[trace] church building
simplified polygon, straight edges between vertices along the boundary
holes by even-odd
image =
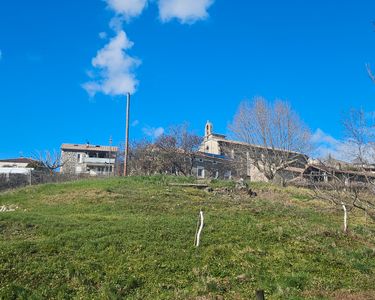
[[[200,174],[220,174],[219,178],[223,178],[240,177],[249,179],[252,181],[269,181],[261,171],[254,165],[254,160],[257,159],[255,154],[259,153],[259,156],[264,154],[271,155],[275,153],[275,149],[271,149],[265,147],[227,139],[225,135],[213,132],[213,124],[207,120],[205,127],[205,133],[203,141],[199,149],[199,153],[207,159],[201,159],[195,163],[196,173],[198,169]],[[302,175],[309,158],[302,153],[290,152],[296,158],[294,162],[278,173],[285,180],[290,180]],[[220,162],[213,163],[211,162],[220,159]],[[285,153],[290,153],[282,150],[276,150]],[[222,172],[218,172],[219,168]],[[213,177],[211,176],[203,176],[206,177]]]

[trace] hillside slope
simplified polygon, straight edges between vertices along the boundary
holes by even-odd
[[[72,183],[42,185],[0,194],[0,205],[17,206],[15,211],[0,213],[0,299],[24,298],[137,299],[253,299],[257,289],[265,289],[267,299],[375,299],[375,225],[365,222],[363,216],[350,216],[350,235],[341,234],[341,213],[315,200],[304,190],[279,188],[258,184],[252,187],[259,193],[257,198],[210,193],[190,188],[170,187],[167,182],[186,179],[156,177],[81,181]],[[193,244],[199,209],[204,211],[205,221],[200,248],[196,249]],[[225,183],[214,183],[219,186]]]

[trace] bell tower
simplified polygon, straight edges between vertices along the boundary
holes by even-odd
[[[208,120],[205,126],[205,137],[206,137],[210,136],[213,132],[213,126],[211,122],[209,121]]]

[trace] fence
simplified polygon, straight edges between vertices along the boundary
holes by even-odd
[[[14,174],[10,173],[6,174],[0,174],[0,191],[22,187],[30,185],[34,185],[48,183],[55,183],[71,181],[90,177],[86,175],[79,175],[63,174],[54,172],[52,173],[44,171],[38,171],[34,170],[26,174]]]

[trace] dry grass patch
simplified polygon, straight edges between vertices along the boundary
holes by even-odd
[[[46,204],[54,205],[59,204],[72,204],[76,203],[85,202],[95,204],[106,202],[110,203],[115,201],[116,199],[124,197],[122,196],[124,195],[116,193],[97,188],[90,188],[92,189],[87,189],[83,191],[77,190],[78,191],[72,190],[68,190],[61,193],[55,194],[45,194],[39,197],[41,203]]]

